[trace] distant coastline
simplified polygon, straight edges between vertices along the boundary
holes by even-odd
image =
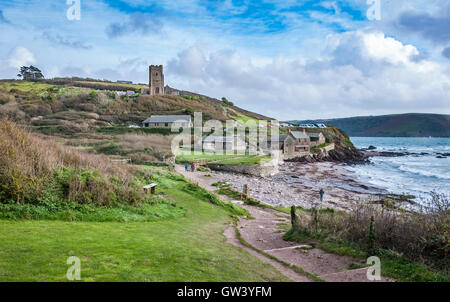
[[[306,120],[302,121],[289,121],[296,124],[321,123],[331,125],[343,130],[351,137],[439,137],[446,138],[450,137],[450,115],[436,114],[410,113],[406,114],[398,114],[378,116],[366,116],[345,118],[331,119]]]

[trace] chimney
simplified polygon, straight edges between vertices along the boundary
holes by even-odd
[[[306,134],[306,129],[303,128],[303,133]]]

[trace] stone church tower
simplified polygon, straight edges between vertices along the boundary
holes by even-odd
[[[149,94],[152,95],[163,95],[164,93],[164,82],[163,65],[151,65],[149,68]]]

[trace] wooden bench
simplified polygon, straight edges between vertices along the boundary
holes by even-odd
[[[157,184],[153,183],[148,185],[147,185],[143,187],[145,193],[148,194],[149,188],[151,193],[151,194],[155,194],[155,192]]]

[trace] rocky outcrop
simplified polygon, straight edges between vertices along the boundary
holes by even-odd
[[[287,161],[294,162],[301,162],[308,163],[317,162],[330,161],[351,164],[355,164],[368,163],[368,159],[364,154],[354,147],[347,146],[349,147],[336,146],[336,148],[326,153],[321,152],[313,153],[307,156],[292,159]]]

